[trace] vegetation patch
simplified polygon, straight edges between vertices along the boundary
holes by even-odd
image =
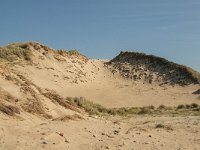
[[[68,115],[61,117],[53,119],[51,120],[54,121],[63,121],[76,120],[74,121],[78,120],[82,120],[85,119],[81,116],[77,114],[73,114],[75,115]]]
[[[156,124],[155,127],[157,129],[165,129],[169,131],[173,131],[173,128],[171,126],[162,124]]]
[[[0,104],[0,111],[10,116],[14,116],[16,114],[20,114],[19,108],[16,107],[11,105]]]
[[[58,94],[54,91],[50,90],[47,90],[47,92],[44,92],[42,93],[43,95],[51,100],[52,100],[52,102],[56,103],[68,109],[70,109],[77,112],[80,112],[80,110],[75,107],[65,99]]]
[[[98,115],[103,114],[112,114],[111,110],[102,106],[98,104],[96,104],[90,101],[87,101],[85,98],[81,97],[80,98],[76,97],[75,98],[67,97],[66,100],[73,105],[83,109],[90,114],[94,114]]]
[[[200,116],[200,107],[199,105],[194,103],[190,105],[182,105],[175,107],[169,107],[162,105],[156,108],[154,106],[140,107],[131,107],[113,108],[106,108],[99,104],[96,104],[81,97],[80,98],[76,97],[77,98],[66,98],[67,101],[73,105],[74,105],[85,110],[85,111],[91,115],[117,115],[121,116],[138,115],[189,115]]]
[[[195,94],[200,94],[200,89],[199,89],[194,92],[192,93]]]
[[[26,103],[22,104],[21,106],[23,110],[27,112],[32,114],[36,114],[44,117],[48,119],[52,118],[53,117],[45,112],[42,104],[41,101],[36,98],[32,99],[30,99],[28,98]]]
[[[162,84],[159,85],[169,84],[172,85],[178,84],[177,85],[185,86],[191,84],[200,84],[200,73],[196,71],[191,68],[169,61],[163,58],[152,55],[147,55],[143,53],[133,52],[123,51],[125,52],[122,52],[117,56],[106,64],[109,66],[111,66],[111,70],[114,71],[117,69],[122,77],[128,78],[134,80],[143,80],[150,83],[160,81]],[[158,78],[154,78],[153,73],[157,74]],[[148,73],[151,72],[150,74]]]
[[[12,44],[4,47],[0,47],[0,58],[3,59],[11,61],[17,60],[17,58],[22,59],[29,61],[31,60],[32,54],[30,50],[29,49],[29,45],[26,43],[14,43],[16,44]]]
[[[80,51],[75,50],[71,50],[67,52],[69,55],[82,55],[78,52]]]

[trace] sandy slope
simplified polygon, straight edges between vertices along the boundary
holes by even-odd
[[[48,149],[54,150],[58,149],[83,150],[96,150],[100,149],[125,150],[138,150],[142,149],[149,150],[184,150],[196,150],[200,149],[200,117],[136,117],[124,119],[116,118],[105,119],[101,118],[93,119],[95,118],[86,118],[86,120],[70,121],[63,122],[40,119],[33,116],[28,116],[26,120],[20,119],[15,119],[1,116],[0,131],[0,150],[17,150],[32,149],[37,150]],[[155,128],[159,123],[165,127],[159,128]]]
[[[84,68],[81,68],[81,65],[77,64],[75,66],[70,73],[68,66],[72,65],[69,62],[66,67],[65,64],[57,65],[56,62],[52,65],[48,65],[48,62],[43,61],[45,68],[51,67],[53,69],[39,69],[35,66],[31,66],[19,67],[17,70],[24,74],[27,78],[32,80],[35,84],[43,88],[49,88],[64,96],[80,97],[84,97],[90,100],[105,106],[110,107],[116,107],[139,106],[146,106],[153,105],[157,106],[163,104],[168,106],[172,106],[180,104],[200,103],[197,95],[191,94],[200,87],[199,85],[192,85],[184,87],[180,86],[174,86],[166,85],[160,86],[156,84],[143,84],[143,82],[135,82],[128,80],[124,79],[118,75],[113,75],[109,70],[104,67],[104,61],[98,60],[90,60],[84,64]],[[82,76],[78,77],[78,72],[82,72]],[[67,79],[63,80],[64,77],[67,77]]]
[[[87,99],[108,107],[138,106],[159,105],[163,104],[165,105],[172,106],[180,104],[197,103],[199,104],[198,95],[191,94],[200,87],[199,85],[180,86],[178,85],[172,86],[168,84],[165,84],[161,86],[159,82],[148,83],[142,79],[140,80],[131,80],[127,78],[123,78],[119,73],[113,73],[105,64],[106,60],[96,60],[88,59],[82,55],[76,54],[75,55],[59,54],[45,46],[35,43],[35,45],[31,46],[30,45],[28,50],[32,52],[32,59],[31,63],[21,60],[13,62],[5,61],[7,62],[1,62],[0,69],[2,76],[0,76],[1,83],[0,87],[6,91],[13,94],[18,98],[20,94],[19,87],[17,87],[12,80],[12,78],[20,75],[31,81],[35,85],[43,89],[48,89],[53,90],[64,97],[71,96],[85,97]],[[156,76],[161,80],[163,75],[161,76],[154,73],[151,75]],[[148,74],[143,71],[145,70],[144,66],[140,74]],[[130,68],[130,65],[124,65],[125,69]],[[126,58],[127,61],[132,58]],[[7,80],[9,76],[10,80]],[[117,72],[118,70],[113,71]]]
[[[158,149],[175,150],[190,149],[194,150],[200,149],[200,120],[199,116],[194,117],[190,116],[177,117],[167,116],[154,117],[150,115],[148,116],[135,116],[131,118],[117,117],[108,117],[100,118],[96,116],[90,117],[82,110],[63,103],[65,97],[78,97],[82,96],[94,102],[107,107],[121,107],[159,105],[176,106],[179,104],[188,104],[195,103],[200,104],[199,95],[192,94],[195,90],[200,89],[199,85],[180,86],[178,85],[172,86],[167,84],[161,86],[156,83],[148,84],[142,81],[135,81],[121,77],[118,73],[114,73],[108,69],[105,65],[106,60],[96,60],[88,59],[81,55],[59,54],[38,43],[29,47],[29,49],[33,54],[33,58],[31,62],[19,58],[15,61],[5,60],[0,60],[0,109],[4,108],[0,113],[0,150],[19,150],[62,149],[79,150],[108,149],[128,149],[148,149],[153,150]],[[13,106],[20,110],[20,114],[8,116],[10,107],[5,110],[4,106]],[[161,124],[161,128],[156,128],[156,124]],[[65,121],[58,121],[64,118]]]

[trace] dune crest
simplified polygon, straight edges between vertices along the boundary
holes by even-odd
[[[26,42],[24,43],[14,43],[0,48],[0,141],[0,149],[70,149],[74,150],[79,149],[85,149],[89,150],[98,149],[133,149],[136,147],[139,149],[181,149],[180,144],[185,150],[189,146],[195,149],[199,149],[199,135],[196,134],[199,129],[200,103],[199,99],[200,79],[200,74],[192,69],[169,61],[163,58],[158,57],[135,52],[122,52],[112,60],[97,60],[88,58],[80,53],[76,50],[55,50],[39,43],[35,42]],[[169,138],[161,138],[164,135]]]

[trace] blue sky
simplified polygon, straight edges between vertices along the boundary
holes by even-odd
[[[24,41],[36,41],[44,44],[56,49],[77,49],[82,53],[91,58],[111,59],[115,56],[122,50],[130,50],[141,51],[146,53],[164,57],[178,63],[187,65],[199,71],[200,71],[200,0],[0,0],[0,45],[4,45],[15,42]]]

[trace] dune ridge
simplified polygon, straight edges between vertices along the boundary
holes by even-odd
[[[185,85],[195,84],[199,84],[200,78],[200,74],[192,69],[188,67],[171,62],[163,58],[151,55],[147,55],[143,53],[133,52],[123,51],[125,52],[122,52],[117,56],[113,59],[108,62],[107,64],[112,65],[115,70],[111,70],[114,72],[117,70],[124,77],[126,77],[132,79],[136,81],[138,80],[142,80],[150,83],[154,82],[158,82],[160,84],[169,84],[174,85],[176,84],[184,86]]]
[[[140,149],[177,149],[181,148],[188,149],[188,146],[199,149],[199,123],[200,110],[199,91],[200,87],[199,82],[199,73],[190,68],[171,62],[163,58],[157,57],[135,52],[122,52],[112,60],[97,60],[88,58],[76,50],[55,50],[39,43],[35,42],[24,42],[22,43],[15,43],[0,47],[0,149],[20,149],[70,149],[74,150],[79,149],[86,150],[101,149],[133,149],[136,147]],[[165,139],[161,138],[164,134]]]

